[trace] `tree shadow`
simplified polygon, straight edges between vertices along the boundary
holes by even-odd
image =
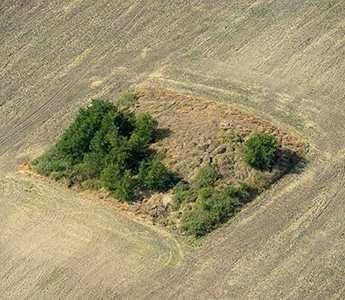
[[[156,141],[156,142],[164,139],[170,136],[172,132],[171,129],[167,128],[157,128],[154,134],[154,141]]]
[[[274,183],[278,181],[283,177],[288,174],[301,174],[304,170],[309,161],[307,160],[296,152],[292,150],[283,148],[279,150],[276,158],[276,162],[272,168],[268,170],[261,170],[261,172],[268,172],[271,174],[271,178],[265,183],[265,187],[261,190],[257,187],[253,186],[247,186],[246,193],[247,191],[246,197],[241,198],[241,203],[247,203],[251,201],[262,192],[270,187]]]
[[[275,167],[276,168],[284,174],[289,173],[297,174],[301,174],[304,170],[308,162],[307,160],[296,152],[292,150],[283,148],[285,149],[280,149],[277,154],[277,161]]]

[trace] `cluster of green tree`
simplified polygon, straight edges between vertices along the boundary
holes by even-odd
[[[210,232],[231,218],[257,191],[253,188],[244,183],[234,186],[228,186],[221,188],[216,187],[218,176],[217,170],[210,165],[201,169],[196,177],[190,184],[186,183],[179,183],[174,190],[174,196],[172,206],[173,210],[179,210],[183,206],[183,212],[181,220],[181,230],[196,237],[200,237]],[[278,148],[278,142],[272,135],[266,134],[254,134],[244,143],[243,152],[245,161],[251,166],[262,171],[270,169],[275,164]]]
[[[130,201],[143,190],[164,191],[170,188],[176,184],[176,177],[166,168],[149,148],[150,144],[154,141],[158,122],[148,114],[136,114],[106,101],[100,100],[93,100],[90,106],[86,109],[82,108],[73,123],[69,126],[55,145],[46,153],[32,162],[33,169],[44,176],[51,176],[57,180],[64,178],[68,180],[70,185],[77,184],[92,188],[98,188],[102,186],[108,190],[116,197],[121,200]]]
[[[86,188],[97,189],[103,187],[112,193],[116,198],[126,201],[131,201],[144,191],[166,191],[177,184],[177,177],[165,167],[150,148],[150,144],[155,140],[158,122],[148,114],[136,114],[127,109],[135,100],[135,94],[128,93],[119,99],[117,105],[101,100],[93,100],[89,108],[82,108],[74,121],[65,131],[55,145],[46,153],[31,163],[32,168],[42,175],[50,176],[58,180],[63,179],[67,180],[69,185],[78,184]],[[174,190],[174,199],[171,206],[175,210],[183,210],[181,221],[181,227],[186,233],[199,237],[210,232],[233,216],[236,212],[252,195],[253,189],[243,183],[237,186],[217,187],[218,173],[216,169],[210,165],[201,169],[198,174],[191,183],[179,183]],[[278,141],[270,134],[254,134],[244,143],[243,152],[245,161],[251,166],[257,169],[268,170],[275,164],[278,148]]]

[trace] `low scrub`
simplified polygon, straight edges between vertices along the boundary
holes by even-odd
[[[208,165],[200,169],[194,180],[194,185],[198,188],[203,188],[211,186],[213,186],[216,182],[219,176],[218,172],[217,171],[214,166],[210,165]]]
[[[191,184],[185,183],[178,184],[174,189],[172,207],[173,210],[183,210],[181,221],[181,229],[186,233],[196,237],[200,237],[212,231],[230,219],[243,204],[247,201],[250,196],[250,188],[245,184],[241,184],[234,186],[228,186],[221,188],[216,187],[216,181],[219,176],[213,166],[209,165],[201,169]]]
[[[82,108],[73,123],[69,126],[55,145],[46,153],[32,162],[32,168],[39,173],[46,176],[50,176],[58,180],[66,178],[70,185],[79,184],[83,187],[97,188],[101,185],[122,201],[130,201],[134,199],[136,194],[140,193],[140,189],[163,191],[168,189],[176,183],[176,178],[159,160],[150,149],[150,145],[154,140],[156,130],[158,125],[157,121],[148,114],[136,114],[106,101],[94,99],[88,108]],[[135,98],[134,94],[120,97],[120,102],[123,107]]]
[[[182,225],[181,227],[186,233],[194,235],[196,237],[200,237],[212,231],[230,219],[245,202],[249,194],[247,185],[241,185],[239,186],[229,186],[219,190],[213,187],[203,188],[198,191],[196,201],[192,209],[186,210],[182,216]]]

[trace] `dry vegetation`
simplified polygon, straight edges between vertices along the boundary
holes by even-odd
[[[165,154],[163,159],[172,169],[180,174],[187,180],[195,175],[200,167],[212,163],[219,169],[226,183],[241,180],[246,177],[251,177],[255,171],[243,162],[240,146],[253,132],[263,132],[273,134],[279,141],[282,151],[289,150],[301,156],[305,153],[305,146],[299,137],[264,120],[233,106],[203,98],[184,95],[158,88],[143,88],[139,93],[140,97],[135,105],[135,110],[148,112],[157,118],[164,138],[154,144],[154,148]]]
[[[185,182],[192,182],[203,167],[212,166],[217,172],[215,186],[219,187],[232,186],[237,186],[243,182],[256,191],[260,193],[291,169],[306,153],[305,145],[300,138],[293,134],[238,108],[203,98],[184,95],[157,87],[143,87],[138,91],[139,97],[134,106],[134,111],[148,112],[158,120],[159,126],[160,139],[152,147],[163,156],[163,161],[169,168],[182,177]],[[266,133],[271,134],[278,140],[280,147],[276,164],[272,171],[260,171],[249,166],[243,159],[243,143],[254,133]],[[140,205],[136,205],[134,209],[152,215],[155,220],[159,220],[165,224],[176,225],[176,217],[180,214],[175,212],[166,219],[168,207],[174,197],[170,195],[160,194],[153,194],[150,198],[146,198]]]

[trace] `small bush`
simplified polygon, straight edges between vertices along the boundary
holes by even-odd
[[[241,203],[248,201],[248,200],[254,192],[252,188],[247,184],[243,182],[242,182],[235,186],[231,185],[224,188],[223,192],[227,197],[234,198],[238,199]]]
[[[73,164],[80,162],[83,158],[84,154],[89,151],[89,148],[91,141],[97,132],[101,127],[102,121],[105,115],[111,111],[117,111],[116,107],[109,102],[98,100],[93,100],[91,105],[87,109],[82,108],[73,123],[65,131],[55,147],[58,153],[60,153],[63,157],[71,160]]]
[[[214,221],[215,217],[213,216],[211,212],[197,208],[196,209],[185,212],[182,216],[182,222],[181,229],[188,234],[193,235],[196,237],[200,237],[210,232],[214,229]]]
[[[109,165],[103,169],[100,177],[102,184],[105,188],[111,192],[114,192],[118,181],[121,180],[121,171],[114,165]]]
[[[70,158],[68,157],[64,157],[54,148],[53,148],[39,158],[34,160],[31,164],[31,166],[33,170],[40,174],[45,176],[49,176],[52,172],[64,173],[72,168],[72,163]]]
[[[113,195],[119,199],[123,201],[125,201],[129,202],[133,200],[137,182],[129,170],[126,170],[121,178],[116,182],[115,187],[113,190]]]
[[[81,187],[84,189],[94,190],[98,190],[101,189],[102,185],[101,181],[96,179],[89,179],[87,180],[86,180],[81,183]]]
[[[133,169],[137,170],[141,162],[148,159],[152,155],[152,151],[149,148],[149,144],[146,139],[141,136],[137,133],[133,133],[130,138],[128,142],[128,151],[131,155],[132,159],[129,162],[129,167]]]
[[[269,134],[263,133],[254,134],[245,142],[244,149],[244,158],[247,163],[251,166],[257,169],[262,170],[267,170],[271,169],[276,160],[276,156],[278,149],[278,142],[275,137]]]
[[[225,222],[234,215],[239,208],[243,205],[248,196],[248,187],[243,184],[237,187],[231,186],[227,187],[220,191],[219,191],[212,187],[203,188],[198,191],[198,196],[195,205],[195,207],[189,210],[185,211],[182,217],[182,230],[196,237],[200,237],[210,232]]]
[[[213,166],[209,165],[208,165],[199,170],[199,171],[194,180],[194,185],[195,183],[196,188],[203,188],[211,186],[213,186],[217,180],[219,176],[218,172],[217,171]]]
[[[154,134],[157,128],[158,124],[158,123],[153,117],[148,114],[144,113],[138,115],[136,119],[135,128],[134,134],[138,135],[140,137],[147,143],[152,142],[154,138]]]
[[[137,183],[130,171],[131,170],[126,170],[123,172],[114,165],[110,165],[104,169],[101,176],[101,180],[102,184],[106,189],[110,191],[112,195],[120,200],[129,202],[129,201],[133,200],[134,193],[135,191],[135,187]]]
[[[149,161],[142,162],[139,168],[139,179],[142,186],[146,189],[150,190],[165,191],[175,185],[176,179],[174,175],[156,158]]]
[[[118,97],[117,101],[117,105],[122,108],[124,108],[126,109],[130,107],[135,103],[138,98],[138,97],[135,91],[133,90],[128,90],[128,91]]]
[[[173,194],[172,208],[175,210],[181,209],[180,208],[183,203],[191,202],[194,202],[196,199],[196,195],[195,191],[191,188],[189,184],[183,183],[177,185],[174,189]]]

